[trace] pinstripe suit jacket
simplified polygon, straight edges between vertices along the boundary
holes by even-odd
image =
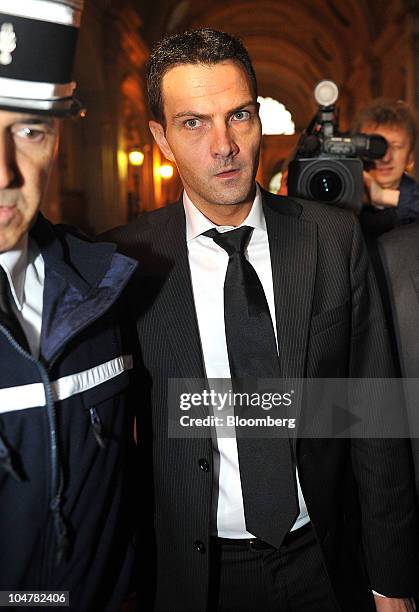
[[[153,495],[145,494],[144,511],[152,513],[156,551],[156,610],[205,612],[207,602],[209,566],[209,543],[212,487],[211,473],[200,470],[199,460],[205,457],[212,466],[212,448],[210,439],[168,439],[167,391],[169,378],[204,378],[204,369],[189,269],[183,206],[178,203],[141,216],[130,225],[115,229],[105,237],[117,242],[122,251],[140,262],[137,282],[131,299],[137,301],[138,330],[142,348],[143,397],[139,409],[139,434],[143,452],[138,474],[146,480],[149,469],[153,474]],[[393,375],[393,368],[381,306],[357,222],[352,215],[332,207],[282,198],[263,192],[263,204],[270,245],[282,376],[288,377],[371,377]],[[360,590],[371,587],[390,596],[412,595],[415,585],[417,536],[414,495],[408,446],[404,441],[364,440],[302,439],[297,443],[296,456],[302,489],[337,599],[343,610],[360,610]],[[150,548],[140,549],[145,556],[150,569]],[[367,574],[366,587],[360,586]]]
[[[380,288],[384,299],[389,305],[388,311],[397,346],[400,368],[402,376],[411,379],[419,379],[419,222],[383,234],[378,241],[381,267],[377,276],[380,282]],[[418,394],[419,390],[417,382],[410,381],[405,386],[406,399],[411,430],[413,437],[412,443],[415,471],[416,489],[419,500],[419,437]]]

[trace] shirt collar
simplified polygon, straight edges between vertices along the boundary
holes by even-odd
[[[215,227],[219,229],[221,228],[215,224],[202,214],[193,203],[185,191],[183,193],[183,201],[186,219],[186,241],[190,242],[208,230]],[[263,211],[261,194],[259,186],[256,183],[256,194],[250,212],[246,219],[242,222],[241,226],[244,225],[260,229],[266,232],[266,223]],[[222,226],[223,231],[234,229],[233,227]]]
[[[24,288],[28,258],[28,236],[26,233],[14,248],[6,252],[0,253],[0,264],[6,272],[9,282],[13,298],[19,311],[21,311],[23,307],[24,297]]]

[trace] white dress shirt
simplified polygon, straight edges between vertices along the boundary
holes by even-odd
[[[186,236],[194,299],[207,379],[230,379],[230,372],[225,334],[224,313],[224,283],[228,262],[228,256],[225,250],[214,242],[210,237],[202,236],[203,232],[215,226],[220,231],[230,231],[233,227],[217,227],[198,210],[184,191],[183,199],[186,217]],[[218,479],[214,488],[218,495],[218,501],[216,511],[216,523],[212,529],[213,535],[228,538],[250,538],[255,537],[246,530],[236,437],[220,437],[214,440],[214,477]],[[259,187],[250,213],[242,224],[254,228],[245,255],[256,271],[264,289],[276,336],[276,321],[271,263],[268,238]],[[297,474],[298,497],[300,513],[292,529],[298,528],[309,521],[306,505],[303,496]]]
[[[23,329],[33,356],[38,358],[39,352],[42,323],[43,290],[44,284],[44,261],[35,242],[25,234],[15,248],[0,254],[0,265],[6,271],[13,299],[11,306]]]

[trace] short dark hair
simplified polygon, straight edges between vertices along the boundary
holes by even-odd
[[[153,47],[147,66],[147,86],[150,111],[156,120],[165,125],[164,106],[162,92],[162,83],[164,75],[173,67],[184,64],[194,64],[213,65],[226,60],[233,60],[239,63],[244,69],[249,77],[255,98],[257,98],[257,85],[256,76],[248,53],[242,42],[237,38],[224,32],[206,28],[189,31],[164,37]]]
[[[355,132],[362,131],[362,126],[368,124],[380,126],[396,126],[405,129],[410,138],[412,150],[414,148],[417,136],[417,127],[414,117],[407,104],[402,100],[397,100],[385,98],[377,98],[360,110],[355,119],[353,127]]]

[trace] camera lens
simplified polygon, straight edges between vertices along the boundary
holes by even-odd
[[[309,188],[311,196],[314,200],[325,202],[336,202],[342,193],[344,185],[343,184],[342,179],[336,172],[328,170],[320,170],[311,177],[309,184]]]

